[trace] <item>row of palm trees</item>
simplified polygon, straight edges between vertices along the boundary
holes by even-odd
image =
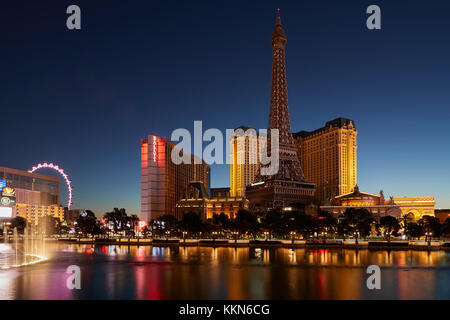
[[[431,216],[424,216],[417,222],[411,221],[405,218],[400,221],[392,216],[383,216],[377,222],[371,212],[366,209],[349,208],[337,219],[331,214],[327,212],[321,212],[316,216],[308,215],[301,211],[284,211],[274,210],[263,213],[255,213],[245,210],[240,210],[234,219],[229,219],[226,214],[215,215],[203,223],[199,215],[193,212],[185,213],[179,222],[173,215],[166,214],[148,224],[154,235],[161,236],[169,234],[173,236],[229,236],[237,235],[255,237],[265,234],[271,237],[283,238],[296,237],[300,236],[304,238],[321,237],[325,238],[338,236],[344,239],[350,237],[356,239],[365,238],[371,235],[383,236],[386,240],[391,241],[392,237],[397,237],[401,231],[410,238],[419,238],[425,235],[432,235],[436,237],[450,233],[450,218],[443,224],[439,224],[439,219]]]
[[[139,220],[138,216],[134,214],[130,215],[127,214],[125,209],[114,208],[112,211],[105,213],[102,219],[97,219],[93,211],[87,210],[81,215],[78,218],[75,222],[75,230],[77,234],[105,235],[113,233],[118,234],[122,234],[126,236],[131,236],[135,235],[137,223]]]
[[[388,241],[399,235],[401,231],[411,239],[427,236],[439,237],[443,234],[450,234],[450,218],[443,224],[439,224],[439,219],[431,216],[424,216],[417,222],[409,220],[405,217],[399,220],[392,216],[385,216],[376,221],[372,213],[363,208],[349,208],[338,218],[327,212],[320,212],[315,216],[309,215],[300,210],[288,211],[273,210],[263,213],[240,210],[232,220],[225,214],[216,214],[204,223],[201,218],[196,212],[185,213],[179,221],[174,215],[167,214],[148,222],[148,226],[139,230],[143,235],[186,237],[251,237],[255,238],[264,235],[270,238],[323,238],[336,237],[360,239],[373,235],[383,236]],[[102,220],[97,220],[94,213],[88,210],[85,215],[79,217],[76,222],[76,231],[85,234],[99,235],[114,234],[122,234],[126,236],[132,236],[136,234],[136,229],[139,218],[135,215],[128,215],[125,209],[114,208],[111,212],[105,213]]]

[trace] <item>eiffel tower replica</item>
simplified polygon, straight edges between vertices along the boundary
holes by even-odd
[[[286,74],[285,51],[285,47],[287,40],[281,21],[279,11],[276,18],[276,23],[271,40],[273,52],[271,89],[271,97],[268,127],[268,136],[267,143],[270,151],[270,129],[279,129],[279,169],[277,173],[273,175],[257,175],[253,184],[246,187],[246,196],[250,203],[250,208],[254,210],[261,210],[280,209],[288,207],[293,204],[309,204],[313,202],[315,190],[315,184],[306,182],[297,154],[297,148],[294,141],[291,129],[288,102]]]

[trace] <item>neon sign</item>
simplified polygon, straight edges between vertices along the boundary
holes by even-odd
[[[0,190],[1,192],[3,188],[6,187],[6,180],[0,179]]]
[[[146,228],[148,224],[147,221],[140,220],[139,222],[138,220],[138,231],[141,232]]]
[[[156,136],[153,136],[153,144],[152,142],[153,148],[153,162],[156,162],[157,158],[157,147]]]

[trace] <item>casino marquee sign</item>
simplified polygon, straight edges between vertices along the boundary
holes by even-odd
[[[11,207],[15,206],[16,202],[15,191],[15,189],[10,187],[5,187],[1,190],[0,205],[3,206],[7,206]]]

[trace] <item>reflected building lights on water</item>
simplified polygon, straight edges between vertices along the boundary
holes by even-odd
[[[443,251],[385,251],[338,249],[317,249],[303,248],[299,249],[279,248],[180,247],[125,246],[48,244],[46,251],[60,259],[51,259],[40,264],[26,267],[22,273],[11,270],[0,271],[1,296],[6,299],[176,299],[347,299],[450,298],[448,286],[450,255]],[[376,293],[368,291],[364,283],[367,278],[366,267],[372,264],[378,265],[383,269],[382,292]],[[69,264],[81,265],[83,278],[83,291],[70,291],[65,287],[66,269]]]
[[[0,271],[0,300],[8,300],[13,299],[16,297],[14,295],[16,291],[16,286],[15,284],[16,280],[15,280],[18,274],[18,271],[14,270],[8,270],[8,273]]]

